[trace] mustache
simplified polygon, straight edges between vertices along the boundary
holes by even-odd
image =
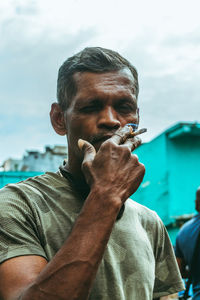
[[[98,133],[91,138],[89,142],[92,144],[98,142],[106,137],[110,137],[114,135],[116,131],[115,129],[115,131],[103,132]]]

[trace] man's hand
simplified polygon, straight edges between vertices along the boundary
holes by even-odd
[[[141,140],[136,136],[131,137],[129,128],[126,126],[119,130],[109,139],[104,142],[97,153],[96,152],[94,147],[88,142],[80,139],[78,143],[80,149],[84,152],[84,158],[82,164],[82,170],[86,180],[91,189],[101,189],[104,194],[108,193],[121,199],[122,203],[126,201],[128,197],[134,193],[138,188],[144,176],[145,170],[144,165],[139,162],[137,156],[130,153],[141,144]]]

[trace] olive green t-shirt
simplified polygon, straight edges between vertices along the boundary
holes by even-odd
[[[163,224],[156,213],[141,205],[129,199],[125,203],[125,210],[122,218],[116,222],[114,226],[89,297],[90,300],[151,300],[154,298],[174,293],[183,289],[182,283],[168,235]],[[43,175],[37,176],[15,184],[10,184],[0,190],[0,263],[13,257],[25,255],[39,255],[50,261],[66,240],[79,213],[83,204],[83,200],[79,195],[71,186],[66,178],[60,176],[59,173],[51,173],[49,172]]]

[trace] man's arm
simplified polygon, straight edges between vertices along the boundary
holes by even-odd
[[[47,263],[46,259],[40,256],[29,255],[27,256],[16,257],[6,261],[0,265],[0,300],[9,299],[19,299],[19,295],[23,292],[24,289],[32,283],[46,265]]]
[[[105,196],[98,195],[98,191],[95,191],[88,196],[87,202],[79,216],[73,229],[68,239],[52,260],[48,264],[44,258],[37,256],[27,256],[14,258],[7,261],[0,266],[0,279],[2,299],[35,299],[46,299],[50,300],[61,299],[87,299],[88,294],[91,285],[95,277],[98,266],[100,262],[110,235],[115,219],[120,207],[115,199],[108,199],[103,208],[101,204],[105,199]],[[96,205],[95,201],[99,201],[99,205]]]
[[[69,237],[62,247],[51,261],[47,265],[44,258],[35,256],[27,256],[14,258],[7,261],[0,266],[0,288],[2,299],[10,300],[19,299],[27,300],[44,299],[52,300],[59,299],[87,299],[90,288],[95,276],[111,232],[116,217],[120,208],[116,200],[112,201],[106,197],[108,200],[103,209],[100,202],[105,200],[105,196],[98,195],[98,190],[88,196],[87,202],[77,220]],[[97,201],[99,201],[99,205],[95,205]]]
[[[62,247],[47,265],[44,258],[38,257],[26,257],[26,266],[24,256],[9,260],[0,266],[0,291],[1,299],[6,300],[17,300],[15,299],[30,300],[80,299],[84,300],[88,298],[90,290],[100,263],[121,205],[125,202],[127,198],[137,190],[144,176],[144,166],[138,162],[137,156],[130,154],[134,143],[130,144],[130,139],[127,145],[120,145],[120,136],[118,135],[103,144],[97,154],[92,146],[88,142],[83,143],[84,160],[83,161],[83,171],[86,179],[91,188],[91,190],[84,204],[81,212],[76,222],[70,235]],[[11,279],[16,277],[14,286]]]

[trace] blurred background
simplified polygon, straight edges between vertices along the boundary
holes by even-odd
[[[58,69],[65,59],[87,46],[100,46],[117,50],[134,64],[139,72],[140,90],[139,98],[141,119],[141,127],[148,127],[148,131],[143,137],[143,141],[148,141],[177,122],[184,121],[198,121],[200,117],[200,24],[199,16],[200,6],[199,0],[170,0],[166,1],[154,0],[142,0],[138,1],[130,0],[103,0],[99,1],[91,0],[56,0],[7,0],[0,3],[0,164],[9,157],[20,158],[28,150],[38,150],[43,151],[45,145],[66,144],[66,139],[56,135],[52,129],[49,120],[49,112],[51,103],[56,100],[56,82]]]
[[[56,99],[56,83],[58,69],[65,59],[88,46],[101,46],[118,51],[134,64],[139,74],[140,90],[139,99],[141,127],[148,127],[148,132],[142,136],[144,143],[137,151],[147,168],[143,184],[133,198],[156,210],[162,218],[168,228],[172,228],[172,239],[174,240],[174,229],[178,228],[177,220],[191,217],[194,212],[193,198],[197,187],[200,183],[199,165],[200,141],[200,24],[199,16],[200,6],[199,0],[170,0],[166,1],[154,0],[142,0],[138,1],[128,0],[100,0],[67,0],[7,0],[0,2],[0,163],[1,169],[0,186],[49,170],[56,170],[63,158],[67,157],[66,148],[66,138],[56,135],[51,126],[49,119],[50,106]]]

